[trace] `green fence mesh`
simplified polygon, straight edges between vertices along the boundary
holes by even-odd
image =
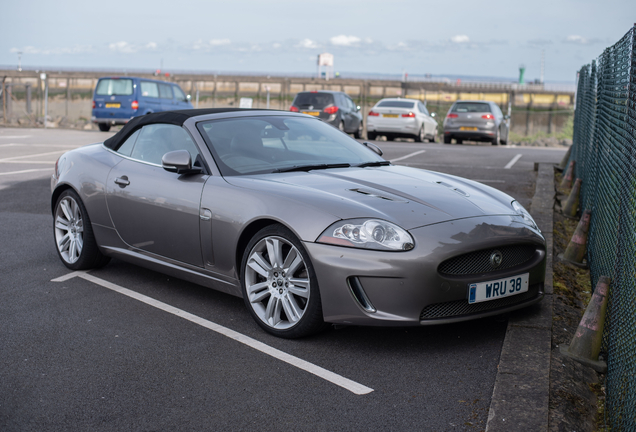
[[[606,380],[606,421],[612,430],[636,431],[636,36],[636,24],[620,41],[605,50],[598,59],[580,70],[577,89],[573,144],[570,161],[574,160],[576,177],[582,179],[581,209],[591,209],[592,217],[588,238],[588,255],[593,287],[602,274],[612,278],[605,328],[604,343],[608,365]]]

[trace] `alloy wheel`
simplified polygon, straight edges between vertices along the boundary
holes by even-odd
[[[56,245],[61,256],[64,261],[70,264],[77,262],[82,253],[84,242],[84,223],[78,203],[70,196],[65,196],[58,204],[55,215],[55,235]]]
[[[284,330],[293,327],[302,319],[309,301],[310,293],[310,279],[306,263],[298,249],[289,240],[276,236],[267,236],[256,243],[249,253],[245,270],[245,286],[250,306],[258,318],[270,328],[280,330]]]

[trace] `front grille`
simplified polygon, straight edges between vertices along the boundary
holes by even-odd
[[[454,257],[443,262],[438,268],[439,274],[459,276],[479,274],[498,271],[516,266],[524,263],[530,260],[536,252],[536,246],[530,245],[513,245],[486,249]],[[503,258],[501,264],[496,268],[492,266],[490,261],[491,255],[496,251],[501,252]]]
[[[525,302],[535,298],[538,294],[540,284],[529,287],[528,292],[509,297],[477,303],[469,304],[467,300],[463,300],[441,303],[430,305],[423,309],[420,315],[420,320],[426,320],[444,318],[451,318],[465,315],[469,315],[500,308],[511,306]]]

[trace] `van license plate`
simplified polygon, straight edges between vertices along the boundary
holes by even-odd
[[[120,108],[121,104],[119,103],[106,103],[105,106],[107,108]]]
[[[529,291],[529,273],[485,282],[475,283],[469,285],[469,303],[475,303],[507,297]]]

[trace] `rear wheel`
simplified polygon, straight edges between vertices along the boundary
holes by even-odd
[[[343,132],[345,132],[344,123],[344,121],[341,121],[338,126],[338,129]]]
[[[250,313],[257,323],[268,333],[282,338],[296,338],[310,335],[323,330],[326,326],[323,319],[321,302],[317,279],[309,257],[302,244],[290,230],[281,225],[271,225],[259,231],[249,242],[241,266],[241,281],[244,301]]]
[[[111,126],[110,124],[104,123],[98,123],[99,130],[104,132],[108,132],[110,130]]]
[[[415,138],[415,141],[418,142],[424,142],[425,138],[424,126],[422,125],[418,133]]]
[[[354,133],[354,137],[358,139],[362,138],[363,129],[363,125],[361,120],[360,122],[357,129]]]
[[[458,139],[457,137],[456,142],[458,144],[463,144],[463,139]]]
[[[435,143],[437,139],[437,128],[435,128],[435,129],[431,137],[430,139],[429,137],[429,142],[431,143]]]
[[[444,134],[444,139],[443,139],[445,144],[451,144],[451,137],[452,136]]]
[[[375,140],[377,137],[377,133],[373,132],[367,132],[367,139],[370,140]]]
[[[58,254],[65,266],[73,270],[85,270],[100,267],[108,263],[110,258],[102,255],[97,246],[88,214],[80,198],[74,190],[70,189],[63,192],[58,199],[55,207],[54,218],[54,237]]]
[[[386,135],[386,140],[388,141],[392,141],[396,138],[394,136],[390,135]]]
[[[497,130],[496,135],[493,139],[491,143],[493,144],[491,145],[498,145],[500,140],[500,132],[498,128]]]

